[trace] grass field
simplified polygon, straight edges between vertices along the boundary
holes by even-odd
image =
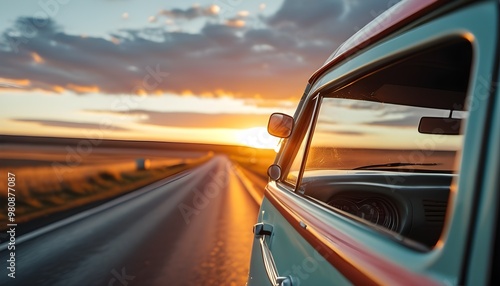
[[[3,144],[0,150],[0,186],[7,186],[7,173],[15,174],[15,196],[16,200],[15,213],[15,222],[20,224],[56,213],[62,212],[96,202],[108,199],[124,194],[161,179],[194,167],[210,159],[214,155],[211,151],[189,152],[185,151],[107,148],[94,148],[92,152],[84,153],[70,152],[78,149],[74,146],[69,145],[57,146],[30,144]],[[2,203],[0,207],[0,228],[5,228],[7,221],[7,203]],[[7,202],[7,188],[0,193],[1,202]]]

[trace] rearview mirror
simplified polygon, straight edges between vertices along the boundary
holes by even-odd
[[[281,138],[288,138],[291,134],[293,128],[294,122],[293,117],[290,116],[282,113],[273,113],[270,117],[268,125],[268,133],[271,135]]]
[[[419,133],[428,134],[433,134],[454,135],[460,135],[460,130],[462,119],[456,118],[429,117],[421,117],[418,129]]]

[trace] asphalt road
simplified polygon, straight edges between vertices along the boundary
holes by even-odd
[[[252,227],[256,220],[258,209],[255,192],[251,192],[253,183],[225,157],[217,156],[208,162],[188,172],[153,184],[100,206],[17,238],[15,251],[16,267],[15,280],[7,276],[6,261],[10,252],[2,245],[0,254],[2,265],[0,285],[113,285],[117,286],[152,285],[244,285],[247,276],[252,238]]]

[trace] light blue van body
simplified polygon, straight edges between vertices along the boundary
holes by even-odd
[[[395,29],[374,29],[379,18],[365,32],[384,36],[362,43],[358,32],[358,43],[341,49],[329,59],[333,64],[326,63],[311,79],[294,117],[295,124],[291,137],[284,139],[275,163],[279,168],[279,177],[269,181],[256,223],[248,285],[349,285],[353,284],[412,285],[488,285],[500,282],[499,263],[500,146],[499,37],[500,1],[473,1],[440,2],[421,14],[405,11],[412,3],[400,3],[379,17],[399,17],[398,13],[407,13],[412,18],[400,25]],[[387,165],[383,170],[342,170],[342,176],[332,171],[326,175],[316,170],[308,170],[305,162],[294,174],[292,165],[295,157],[312,158],[314,139],[309,139],[318,121],[325,99],[352,85],[399,63],[422,51],[432,50],[455,40],[470,46],[472,60],[470,66],[465,102],[466,119],[462,120],[460,148],[456,154],[456,171],[447,174],[433,173],[392,172]],[[417,193],[419,189],[446,188],[445,210],[436,241],[422,243],[425,239],[425,229],[410,237],[405,233],[416,232],[417,199],[397,198],[398,226],[389,230],[367,221],[359,217],[347,206],[340,210],[334,209],[335,204],[311,194],[325,192],[348,185],[387,190],[392,194],[403,194],[406,189]],[[302,143],[306,147],[303,154],[298,147]],[[411,183],[398,183],[398,178]],[[347,57],[341,55],[348,50]],[[387,178],[385,182],[377,178]],[[381,212],[381,208],[371,212]]]

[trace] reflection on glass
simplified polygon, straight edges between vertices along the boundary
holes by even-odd
[[[279,113],[275,113],[271,115],[268,126],[268,130],[271,135],[281,138],[286,138],[290,136],[292,130],[293,124],[293,118],[287,115]]]
[[[321,107],[312,141],[305,170],[335,169],[350,169],[376,167],[376,165],[387,165],[384,167],[398,167],[393,170],[403,169],[422,170],[439,170],[449,172],[454,171],[455,166],[454,161],[455,155],[461,144],[462,136],[449,136],[441,134],[422,134],[418,132],[419,121],[423,116],[448,117],[450,111],[448,110],[391,104],[372,101],[364,101],[340,98],[324,98]],[[464,111],[460,115],[464,117]]]

